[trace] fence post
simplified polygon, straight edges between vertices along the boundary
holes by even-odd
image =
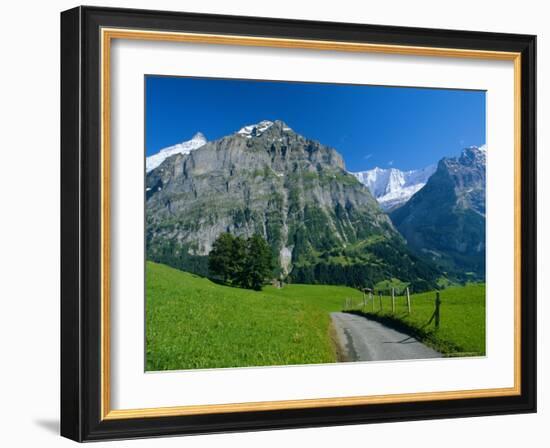
[[[438,329],[440,325],[440,304],[441,306],[440,292],[438,291],[436,292],[435,309],[435,327]]]
[[[373,313],[375,311],[374,306],[374,299],[372,291],[370,291],[369,294],[369,300],[371,300],[372,309]]]
[[[396,313],[395,312],[395,288],[392,287],[391,291],[392,305],[392,314]]]
[[[380,310],[381,312],[383,308],[382,301],[382,293],[379,289],[379,300]]]
[[[409,287],[407,287],[406,290],[407,304],[408,310],[408,314],[411,314],[411,309],[410,296]]]

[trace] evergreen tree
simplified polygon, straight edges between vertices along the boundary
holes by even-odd
[[[247,242],[243,237],[238,236],[233,238],[231,250],[231,261],[229,269],[229,274],[232,284],[238,284],[238,280],[242,275],[244,267],[244,263],[246,259],[247,255]]]
[[[239,247],[242,245],[240,241],[238,242],[236,237],[229,233],[222,233],[213,244],[213,246],[208,258],[208,266],[210,275],[220,278],[222,281],[227,282],[233,279],[238,269],[238,258],[236,257]]]
[[[246,256],[244,261],[242,274],[241,276],[242,282],[241,286],[247,288],[257,290],[261,290],[264,283],[270,278],[273,269],[272,256],[272,252],[270,247],[263,237],[256,234],[247,240],[246,249]]]
[[[273,255],[270,247],[263,237],[256,235],[246,240],[241,237],[236,237],[228,233],[223,233],[216,240],[208,257],[208,264],[210,275],[219,278],[225,282],[237,286],[250,289],[261,290],[263,285],[272,275],[273,265],[272,259]]]

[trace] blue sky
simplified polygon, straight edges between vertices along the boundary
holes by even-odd
[[[163,148],[191,138],[197,131],[201,131],[211,141],[235,132],[243,126],[261,121],[279,119],[285,122],[298,133],[335,148],[343,155],[348,170],[356,171],[369,169],[378,166],[383,168],[394,167],[406,170],[420,168],[435,163],[443,157],[457,155],[465,146],[485,144],[485,91],[478,91],[327,84],[146,76],[146,154],[151,155]]]

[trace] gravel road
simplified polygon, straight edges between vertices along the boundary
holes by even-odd
[[[437,358],[442,356],[440,353],[430,348],[408,335],[387,327],[378,322],[357,315],[339,312],[333,312],[331,316],[341,350],[346,360],[351,361],[369,361]]]

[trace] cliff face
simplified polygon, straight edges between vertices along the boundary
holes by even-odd
[[[147,174],[146,183],[147,258],[165,262],[186,270],[204,273],[204,260],[219,234],[227,232],[248,237],[258,232],[269,242],[279,267],[276,275],[291,277],[294,281],[351,284],[391,275],[405,279],[422,279],[433,275],[419,272],[415,265],[415,259],[407,250],[402,239],[367,188],[345,170],[343,159],[336,150],[297,134],[281,121],[269,122],[265,121],[242,129],[236,133],[208,143],[187,154],[178,154],[168,158],[159,166]],[[399,266],[394,266],[383,258],[386,250],[399,257]]]
[[[435,173],[431,176],[426,185],[403,206],[390,214],[392,220],[412,248],[426,256],[447,272],[466,278],[485,279],[485,203],[486,181],[486,148],[469,147],[464,150],[458,158],[445,158],[441,160]]]

